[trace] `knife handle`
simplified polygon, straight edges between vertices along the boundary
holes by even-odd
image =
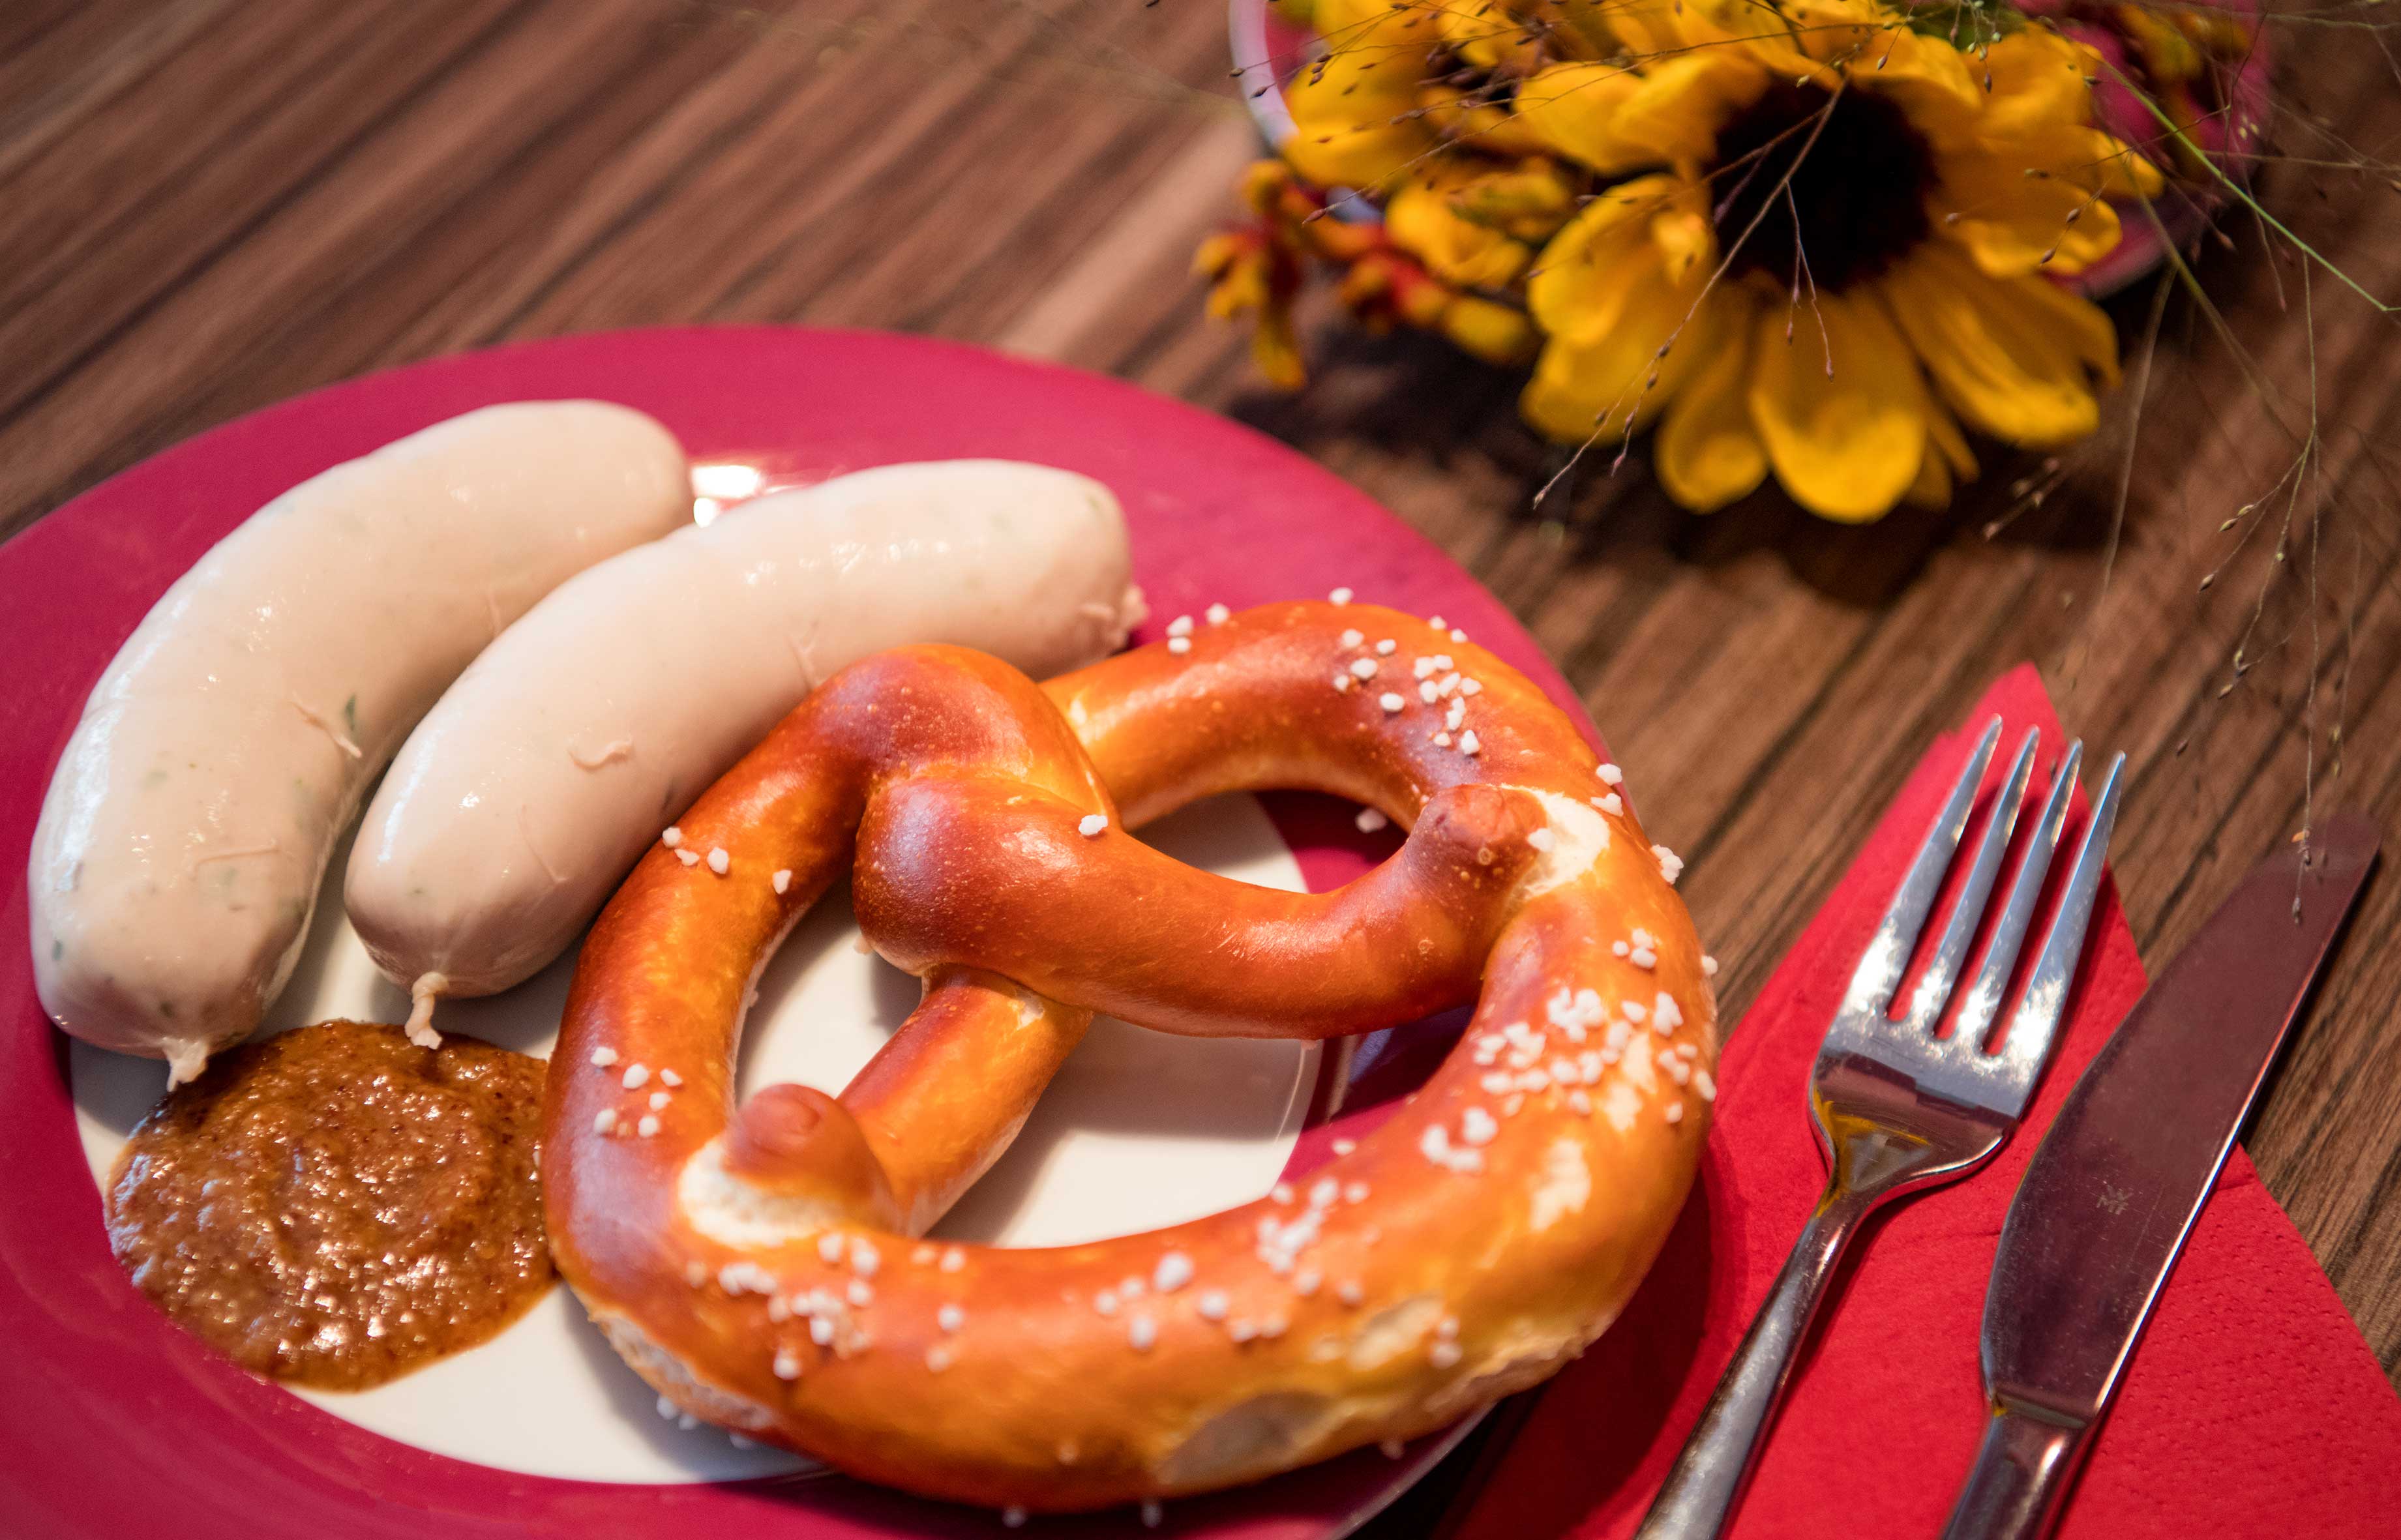
[[[2054,1527],[2088,1431],[2087,1424],[2066,1422],[2003,1405],[1994,1406],[1976,1460],[1943,1533],[1943,1540],[2038,1540]]]

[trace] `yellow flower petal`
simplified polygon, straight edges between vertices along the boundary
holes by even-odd
[[[1545,240],[1575,211],[1575,192],[1552,160],[1537,157],[1508,167],[1461,180],[1452,193],[1453,207],[1463,218],[1502,229],[1522,239]]]
[[[1628,181],[1597,197],[1544,247],[1527,283],[1528,305],[1544,331],[1573,343],[1588,343],[1616,325],[1630,274],[1655,267],[1660,254],[1653,244],[1653,221],[1692,201],[1699,190],[1671,176],[1656,175]]]
[[[2003,149],[1947,158],[1941,165],[1940,184],[1927,205],[1939,232],[1965,247],[1984,271],[1997,278],[2043,271],[2064,275],[2079,273],[2115,248],[2121,235],[2118,215],[2094,186],[2051,170],[2030,152]]]
[[[1618,141],[1633,152],[1648,152],[1644,163],[1677,166],[1704,162],[1714,157],[1716,128],[1739,109],[1755,102],[1770,83],[1769,72],[1755,57],[1733,48],[1704,48],[1647,64],[1639,86],[1619,106],[1612,129]]]
[[[1319,185],[1379,189],[1436,146],[1435,135],[1414,113],[1426,51],[1437,34],[1427,13],[1351,0],[1320,0],[1316,20],[1332,50],[1326,58],[1302,70],[1284,93],[1297,130],[1283,147],[1284,157],[1301,175]]]
[[[1502,366],[1521,364],[1533,355],[1539,339],[1529,318],[1522,310],[1475,295],[1460,295],[1447,307],[1440,323],[1441,333],[1466,352],[1488,362]]]
[[[1886,98],[1903,109],[1914,129],[1938,150],[1970,147],[1987,110],[1987,96],[1972,75],[1970,60],[1942,40],[1895,28],[1868,42],[1850,75],[1851,88]]]
[[[1475,100],[1455,86],[1439,83],[1420,87],[1419,101],[1426,123],[1447,143],[1480,154],[1502,157],[1540,156],[1548,148],[1511,110],[1492,102]]]
[[[1694,317],[1700,283],[1671,281],[1655,253],[1624,271],[1617,323],[1581,341],[1552,335],[1519,402],[1522,415],[1540,430],[1558,442],[1573,443],[1616,438],[1643,427],[1675,396],[1701,361],[1701,352],[1691,332],[1676,336]]]
[[[1973,479],[1978,473],[1979,467],[1964,434],[1949,410],[1938,401],[1929,400],[1926,405],[1930,454],[1939,451],[1946,460],[1952,472],[1961,481]]]
[[[1914,507],[1939,510],[1948,507],[1953,490],[1953,482],[1949,468],[1942,454],[1930,442],[1923,454],[1918,474],[1903,497],[1903,501]]]
[[[2035,276],[1996,281],[1984,276],[1955,253],[1936,246],[1896,266],[1882,281],[1896,317],[1944,400],[1980,429],[2009,443],[2037,447],[2054,446],[2086,435],[2097,426],[2099,411],[2083,356],[2063,335],[2071,322],[2056,303],[2064,299],[2108,323],[2096,308]]]
[[[1796,316],[1792,342],[1786,343],[1784,307],[1766,307],[1754,324],[1753,372],[1748,397],[1751,416],[1780,483],[1798,503],[1822,516],[1846,522],[1867,522],[1884,515],[1914,485],[1924,459],[1928,436],[1924,383],[1907,343],[1873,293],[1819,295],[1815,309]]]
[[[1642,76],[1623,65],[1580,63],[1557,65],[1543,70],[1522,84],[1515,100],[1516,121],[1531,135],[1560,155],[1606,173],[1617,173],[1657,161],[1649,147],[1627,141],[1615,129],[1619,113],[1642,84]]]
[[[2100,58],[2088,48],[2042,27],[2031,26],[1993,42],[1980,62],[1991,83],[1983,122],[1987,132],[1998,134],[2024,132],[2052,123],[2084,123],[2091,116],[2091,89],[2087,80],[2100,75]]]
[[[1385,228],[1394,242],[1420,258],[1430,271],[1456,286],[1502,289],[1515,279],[1532,255],[1530,248],[1489,226],[1462,217],[1456,205],[1453,185],[1441,182],[1412,180],[1392,198],[1386,209]]]
[[[1654,470],[1663,488],[1679,504],[1696,512],[1710,512],[1751,492],[1763,481],[1768,466],[1765,449],[1752,425],[1746,397],[1755,309],[1749,289],[1737,286],[1713,293],[1705,309],[1709,323],[1695,338],[1700,357],[1694,373],[1666,409],[1653,449]]]

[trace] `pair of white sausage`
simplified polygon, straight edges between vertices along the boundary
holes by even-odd
[[[587,402],[511,403],[452,419],[320,474],[269,503],[213,548],[150,610],[96,686],[50,784],[34,836],[28,879],[36,985],[43,1005],[66,1031],[103,1047],[168,1059],[174,1081],[195,1075],[212,1051],[247,1036],[290,974],[331,850],[374,777],[444,689],[498,634],[563,579],[597,561],[658,538],[690,518],[689,473],[680,445],[659,423],[622,406]]]
[[[415,992],[420,1029],[432,996],[494,993],[529,977],[571,944],[652,839],[822,679],[862,656],[912,642],[952,642],[988,651],[1039,677],[1084,664],[1118,648],[1137,615],[1120,510],[1104,486],[1067,471],[999,460],[891,466],[761,498],[591,568],[560,587],[480,656],[412,735],[370,808],[350,858],[344,897],[353,924],[382,971]]]
[[[642,414],[599,402],[496,406],[442,424],[313,478],[268,505],[214,548],[156,605],[96,686],[45,798],[28,872],[37,990],[62,1029],[103,1047],[167,1059],[177,1083],[254,1028],[296,959],[331,849],[377,773],[416,726],[369,813],[346,879],[346,906],[380,965],[419,999],[492,991],[531,975],[572,940],[650,838],[819,679],[862,654],[915,640],[981,647],[1036,675],[1079,665],[1117,647],[1139,615],[1118,506],[1104,487],[1068,472],[988,460],[889,467],[743,505],[707,527],[690,526],[690,472],[672,435]]]

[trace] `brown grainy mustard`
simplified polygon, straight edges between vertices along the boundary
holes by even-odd
[[[258,1373],[319,1388],[364,1389],[490,1337],[540,1299],[554,1279],[542,1225],[538,1146],[545,1065],[538,1060],[454,1034],[432,1051],[411,1044],[397,1028],[337,1020],[291,1031],[219,1055],[202,1076],[170,1094],[134,1130],[115,1171],[105,1205],[112,1247],[137,1285],[179,1324]]]

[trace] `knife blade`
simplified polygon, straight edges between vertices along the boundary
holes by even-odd
[[[2369,819],[2345,812],[2329,819],[2304,847],[2284,852],[2251,871],[2133,1007],[2079,1078],[2030,1161],[2001,1231],[1983,1325],[1982,1358],[1991,1416],[1977,1460],[1945,1532],[1945,1540],[2027,1540],[2047,1533],[2160,1293],[2263,1082],[2374,862],[2380,836]]]

